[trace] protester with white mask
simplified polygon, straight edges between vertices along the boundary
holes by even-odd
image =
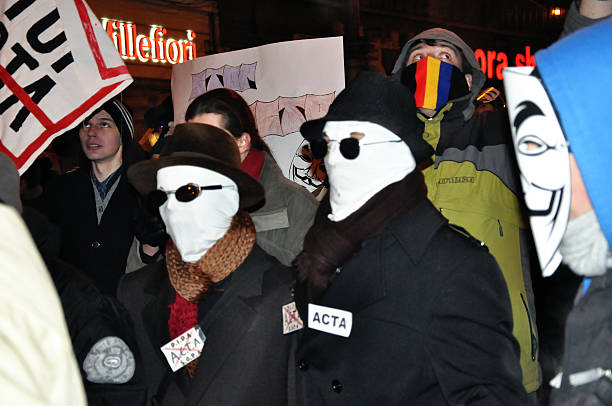
[[[422,137],[414,99],[407,88],[398,81],[373,72],[364,72],[339,94],[325,117],[302,124],[301,133],[309,142],[314,157],[324,159],[331,189],[320,205],[315,220],[304,241],[304,250],[296,259],[298,277],[296,303],[305,328],[299,339],[297,351],[297,397],[299,405],[497,404],[502,405],[524,404],[526,393],[522,385],[518,345],[512,334],[512,315],[510,301],[502,273],[487,249],[464,230],[450,225],[428,200],[423,176],[417,165],[431,157],[432,149]]]
[[[290,378],[291,344],[294,338],[283,323],[284,306],[291,302],[291,273],[257,246],[255,228],[247,210],[261,204],[264,194],[261,184],[241,169],[239,150],[231,135],[224,130],[205,124],[189,123],[178,125],[158,159],[138,163],[128,170],[129,180],[140,193],[146,195],[157,205],[170,239],[167,245],[164,260],[127,275],[121,280],[118,296],[132,317],[147,376],[150,402],[162,405],[189,404],[198,405],[221,404],[250,404],[285,405],[291,401],[294,384]]]
[[[612,405],[612,356],[609,350],[612,345],[612,197],[609,162],[612,151],[609,110],[612,88],[610,65],[612,61],[612,47],[601,45],[612,36],[612,16],[598,23],[575,32],[535,55],[538,68],[526,67],[505,69],[504,82],[517,157],[538,255],[544,276],[550,276],[562,261],[584,279],[573,308],[567,317],[562,361],[556,377],[551,380],[551,405]],[[607,2],[591,2],[591,6],[606,7],[609,15],[612,8]]]

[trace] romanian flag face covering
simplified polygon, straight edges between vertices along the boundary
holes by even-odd
[[[469,89],[464,74],[455,66],[432,57],[426,57],[404,68],[401,78],[402,83],[408,87],[415,95],[416,107],[429,109],[437,111],[444,107],[449,100],[454,100],[463,96],[469,93]]]

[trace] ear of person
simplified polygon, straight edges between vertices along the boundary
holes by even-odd
[[[250,150],[251,142],[251,135],[245,132],[243,133],[242,133],[241,137],[237,139],[237,143],[241,154],[249,151]]]

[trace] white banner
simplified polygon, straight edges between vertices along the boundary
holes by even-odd
[[[131,83],[132,79],[112,42],[87,4],[82,0],[6,0],[1,3],[0,40],[0,149],[14,160],[22,174],[54,138],[78,124],[90,113],[110,98],[119,93]]]
[[[301,40],[278,43],[237,51],[205,56],[173,66],[172,81],[172,93],[175,123],[183,123],[186,110],[191,100],[207,91],[221,87],[229,88],[240,93],[250,106],[254,113],[259,132],[272,151],[275,158],[286,177],[312,190],[319,184],[310,174],[310,162],[300,154],[304,141],[299,132],[299,127],[304,121],[319,118],[326,114],[329,106],[335,97],[344,87],[344,62],[342,37]]]

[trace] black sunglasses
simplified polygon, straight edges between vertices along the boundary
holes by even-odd
[[[193,200],[199,196],[204,190],[219,190],[223,188],[234,187],[231,185],[218,185],[200,186],[193,183],[184,185],[175,190],[166,191],[164,190],[155,190],[150,193],[148,197],[152,205],[159,207],[166,202],[169,194],[174,194],[177,200],[181,202],[188,202]]]
[[[360,153],[360,140],[356,138],[351,137],[340,140],[341,141],[331,140],[330,142],[339,142],[340,148],[340,153],[347,159],[356,159]],[[329,142],[326,141],[322,137],[314,139],[310,143],[310,147],[313,158],[318,159],[323,159],[327,154],[329,147]],[[361,144],[363,146],[392,142],[402,142],[402,140],[389,140],[387,141],[381,141]]]

